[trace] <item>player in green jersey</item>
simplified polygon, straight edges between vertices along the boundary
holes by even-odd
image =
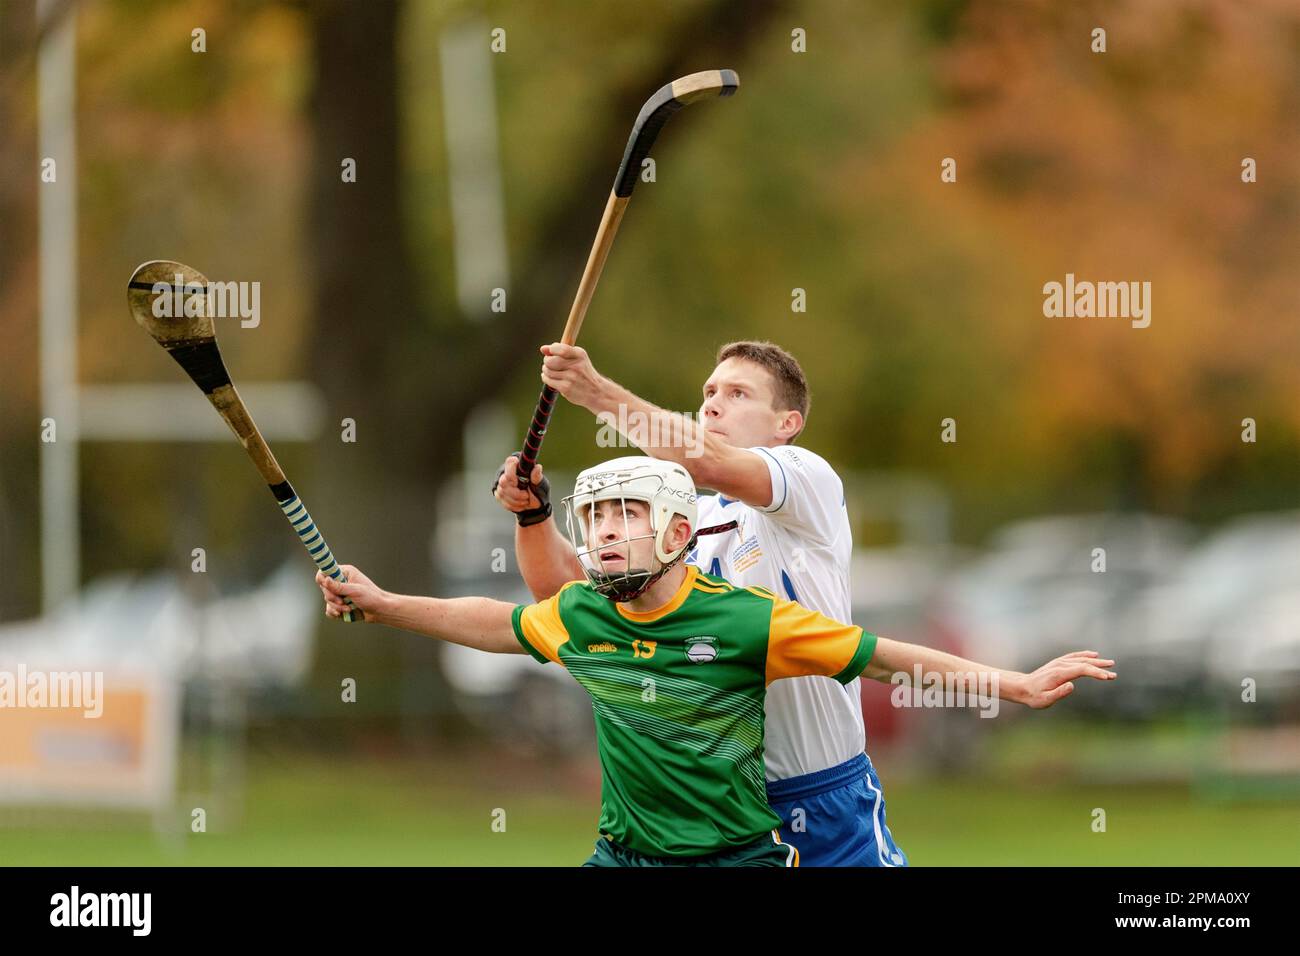
[[[1046,707],[1070,692],[1077,677],[1114,678],[1110,662],[1089,651],[1064,656],[1028,675],[990,668],[919,646],[890,641],[780,598],[762,588],[738,588],[680,562],[699,534],[723,529],[697,529],[695,484],[681,465],[645,457],[626,457],[585,470],[564,505],[572,539],[587,580],[571,582],[546,601],[520,607],[484,598],[441,599],[389,594],[353,567],[346,567],[347,585],[318,574],[328,616],[339,617],[351,605],[368,620],[493,652],[525,654],[564,666],[592,697],[602,774],[601,838],[588,865],[797,865],[797,850],[778,835],[780,821],[767,804],[762,750],[765,686],[778,679],[820,674],[846,683],[861,675],[883,680],[912,670],[991,673],[998,698]]]

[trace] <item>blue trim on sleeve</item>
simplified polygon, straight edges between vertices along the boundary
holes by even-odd
[[[781,500],[779,504],[762,509],[766,513],[773,513],[780,510],[784,506],[788,493],[788,480],[784,468],[779,459],[766,449],[760,447],[752,450],[764,454],[774,462],[780,471],[782,479],[782,491]]]

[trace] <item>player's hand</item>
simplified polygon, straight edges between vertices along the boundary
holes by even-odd
[[[339,618],[347,611],[352,612],[354,622],[360,620],[377,621],[387,594],[355,567],[350,565],[340,565],[347,580],[346,585],[317,571],[315,579],[325,599],[325,612],[328,617]],[[350,607],[344,597],[352,602]]]
[[[517,477],[519,455],[512,455],[506,458],[502,469],[498,474],[497,481],[493,491],[494,496],[506,510],[515,513],[542,507],[542,503],[532,491],[532,487],[540,486],[543,475],[542,464],[535,464],[531,476],[531,488],[519,489]]]
[[[1117,675],[1114,671],[1106,670],[1116,662],[1108,659],[1101,659],[1097,651],[1080,651],[1068,654],[1051,661],[1025,676],[1023,697],[1021,702],[1034,709],[1043,709],[1048,707],[1072,693],[1074,689],[1073,680],[1084,677],[1106,681],[1115,679]]]
[[[541,376],[544,383],[555,389],[573,404],[587,408],[593,412],[598,411],[594,406],[601,390],[602,378],[592,364],[585,349],[556,342],[540,348],[544,357]]]

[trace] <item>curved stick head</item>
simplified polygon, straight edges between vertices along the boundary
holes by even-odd
[[[697,72],[674,80],[670,85],[673,98],[679,103],[683,105],[705,97],[715,95],[723,97],[733,95],[739,86],[739,80],[735,71],[726,69]]]
[[[202,273],[181,263],[165,260],[156,260],[142,263],[133,273],[128,285],[128,302],[133,317],[158,343],[166,347],[215,339],[215,330],[207,308],[208,280]]]
[[[231,384],[216,341],[213,321],[209,313],[209,282],[201,272],[179,263],[163,259],[144,263],[135,270],[128,285],[128,303],[134,319],[158,344],[162,346],[211,400],[218,389]]]
[[[661,87],[644,104],[632,128],[616,178],[613,190],[615,196],[623,200],[631,196],[643,161],[648,155],[660,130],[674,113],[697,100],[715,96],[724,97],[732,95],[739,88],[739,79],[734,71],[728,69],[701,71],[681,77]]]

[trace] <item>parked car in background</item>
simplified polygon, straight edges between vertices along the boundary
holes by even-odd
[[[1126,677],[1134,651],[1148,645],[1146,604],[1152,592],[1175,581],[1194,535],[1191,526],[1180,520],[1146,514],[1105,513],[1039,518],[1010,525],[995,535],[987,552],[952,575],[936,599],[934,614],[940,628],[955,635],[966,657],[1017,670],[1030,670],[1057,656],[1078,649],[1095,649],[1122,662],[1116,669]],[[1138,703],[1124,700],[1131,690],[1122,679],[1101,696],[1086,687],[1075,697],[1075,707],[1101,706],[1120,711]]]
[[[1235,519],[1207,538],[1182,564],[1173,580],[1152,592],[1143,606],[1142,638],[1125,663],[1126,677],[1152,692],[1209,705],[1239,701],[1243,679],[1250,678],[1275,704],[1284,699],[1295,700],[1300,689],[1300,512],[1251,515]]]

